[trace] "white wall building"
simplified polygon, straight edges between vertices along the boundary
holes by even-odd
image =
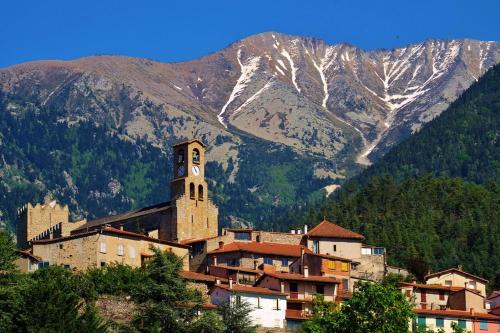
[[[245,302],[251,306],[252,310],[250,314],[253,320],[253,323],[264,328],[285,328],[286,302],[286,294],[265,288],[248,286],[235,284],[230,280],[230,284],[216,284],[210,293],[211,301],[214,304],[219,305],[225,302],[229,302],[232,304],[237,304]]]

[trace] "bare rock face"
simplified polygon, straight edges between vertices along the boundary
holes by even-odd
[[[197,60],[181,63],[161,63],[143,59],[109,56],[90,57],[68,62],[52,61],[28,63],[0,70],[0,85],[7,93],[30,95],[35,103],[59,109],[61,121],[77,122],[83,119],[110,124],[126,137],[146,139],[162,147],[178,138],[200,136],[216,149],[215,138],[223,136],[225,145],[234,148],[228,156],[217,156],[224,165],[229,157],[236,161],[241,137],[247,135],[291,147],[298,152],[335,160],[341,166],[344,159],[352,159],[361,164],[368,164],[401,140],[438,115],[464,90],[490,67],[500,61],[500,43],[469,40],[432,40],[391,50],[364,51],[348,44],[328,45],[319,39],[291,36],[275,33],[263,33],[238,41],[221,51]]]

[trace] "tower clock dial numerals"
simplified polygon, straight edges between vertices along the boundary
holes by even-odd
[[[177,175],[180,176],[184,176],[185,172],[185,167],[182,165],[178,167],[177,171]]]
[[[200,172],[200,168],[198,166],[194,166],[193,165],[192,170],[193,175],[198,176]]]

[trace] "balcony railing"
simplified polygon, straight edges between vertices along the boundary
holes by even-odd
[[[312,315],[312,313],[307,311],[307,312],[303,310],[289,309],[287,309],[286,312],[286,317],[289,318],[300,318],[307,319],[311,317]]]

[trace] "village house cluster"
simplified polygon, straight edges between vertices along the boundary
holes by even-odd
[[[312,304],[315,295],[320,294],[326,301],[341,302],[351,297],[358,281],[380,281],[389,273],[408,274],[404,269],[387,265],[386,248],[364,244],[364,236],[324,220],[311,229],[292,230],[288,233],[246,229],[225,228],[218,232],[218,209],[208,197],[208,190],[205,178],[205,146],[197,139],[174,145],[173,179],[171,183],[171,201],[160,204],[95,220],[70,222],[68,206],[62,207],[54,201],[33,206],[29,203],[18,210],[17,239],[20,255],[17,264],[23,271],[32,271],[47,265],[62,265],[71,269],[83,270],[95,266],[104,266],[117,262],[139,268],[152,256],[151,246],[172,252],[183,258],[184,266],[181,274],[193,287],[198,288],[206,295],[207,307],[212,308],[223,302],[250,303],[252,320],[266,331],[295,331],[303,321],[311,317],[313,312]],[[456,268],[428,275],[426,284],[402,283],[400,287],[403,293],[416,304],[415,311],[419,318],[412,326],[425,325],[430,328],[442,328],[449,333],[452,321],[473,332],[500,332],[500,293],[496,292],[486,299],[486,281]]]

